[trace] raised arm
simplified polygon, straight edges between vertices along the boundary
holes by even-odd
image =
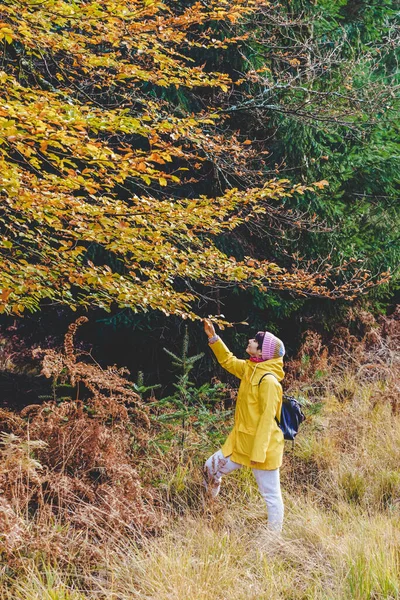
[[[241,379],[243,375],[246,361],[235,357],[222,340],[216,333],[211,321],[207,319],[203,319],[205,333],[207,334],[209,340],[209,344],[220,365],[230,373]]]

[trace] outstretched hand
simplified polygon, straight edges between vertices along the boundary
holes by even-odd
[[[209,338],[210,338],[217,334],[216,333],[214,327],[212,323],[209,319],[203,318],[205,319],[202,319],[204,326],[204,330],[206,334]]]

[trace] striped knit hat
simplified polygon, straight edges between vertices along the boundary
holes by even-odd
[[[262,360],[268,360],[274,358],[283,357],[285,353],[285,348],[283,342],[273,334],[267,331],[265,332],[258,332],[255,337],[255,339],[261,348],[262,352],[261,356]]]

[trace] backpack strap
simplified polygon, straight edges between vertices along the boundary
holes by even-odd
[[[264,374],[260,379],[258,385],[259,385],[264,377],[269,374],[273,375],[278,381],[279,382],[278,378],[277,377],[274,373],[270,372],[268,372]]]
[[[279,382],[278,378],[277,377],[274,373],[270,372],[266,372],[260,379],[258,384],[259,386],[261,382],[264,377],[269,374],[273,375],[277,380]],[[279,427],[280,424],[280,422],[277,418],[275,414],[275,420]]]

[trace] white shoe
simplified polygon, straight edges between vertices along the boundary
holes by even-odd
[[[218,495],[220,491],[221,485],[221,483],[211,478],[208,482],[204,480],[203,481],[203,485],[205,489],[205,495],[210,499],[215,499]]]

